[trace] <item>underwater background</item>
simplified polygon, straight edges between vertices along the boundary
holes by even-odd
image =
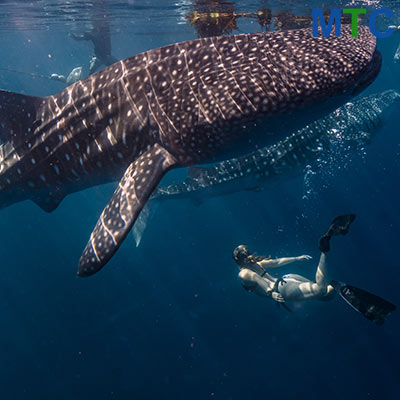
[[[354,311],[337,296],[332,302],[308,302],[293,304],[294,313],[289,313],[270,300],[249,294],[241,287],[231,250],[243,242],[259,254],[277,257],[310,254],[314,259],[272,271],[276,277],[293,271],[313,279],[319,255],[318,240],[334,216],[354,212],[358,216],[347,236],[334,238],[328,266],[333,278],[363,288],[399,305],[400,229],[400,142],[399,138],[400,112],[399,105],[366,147],[350,153],[341,151],[312,163],[293,179],[283,179],[263,192],[244,192],[206,199],[201,205],[185,200],[163,202],[149,223],[138,249],[131,234],[109,264],[99,273],[88,279],[77,278],[77,262],[99,215],[117,184],[99,186],[68,196],[54,212],[48,215],[32,202],[22,202],[0,211],[0,399],[218,399],[231,400],[253,398],[294,399],[397,399],[400,392],[399,341],[400,313],[395,311],[382,326],[376,326]],[[74,42],[67,34],[89,30],[91,9],[105,6],[111,28],[113,53],[119,60],[152,48],[198,37],[187,16],[207,2],[179,1],[50,1],[0,1],[0,88],[41,97],[61,91],[66,85],[45,78],[54,73],[66,74],[77,66],[84,66],[85,77],[93,50],[91,42]],[[298,7],[296,1],[241,1],[215,5],[234,8],[236,13],[250,13],[237,19],[231,33],[255,32],[263,30],[254,15],[261,7],[302,14],[322,5],[322,1],[309,1]],[[384,59],[379,77],[361,95],[400,88],[400,65],[392,58],[400,41],[400,32],[377,42]],[[351,7],[391,8],[400,20],[399,2],[351,2]],[[187,176],[184,168],[163,179],[163,184]],[[340,7],[347,2],[323,2],[324,8]]]

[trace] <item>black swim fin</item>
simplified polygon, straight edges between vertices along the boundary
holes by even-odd
[[[396,310],[396,306],[380,297],[370,293],[362,289],[336,281],[332,281],[331,284],[334,288],[345,301],[357,311],[361,313],[366,318],[378,325],[382,325],[386,317],[391,313]]]
[[[338,216],[332,221],[331,225],[328,230],[327,235],[331,236],[340,234],[342,235],[346,235],[349,231],[350,226],[351,224],[355,219],[356,215],[354,214],[347,214],[349,215]]]
[[[326,234],[321,237],[319,241],[319,247],[322,252],[327,253],[330,249],[330,240],[332,236],[339,235],[346,235],[349,231],[350,225],[354,220],[356,216],[355,214],[347,214],[349,215],[338,216],[333,220]]]

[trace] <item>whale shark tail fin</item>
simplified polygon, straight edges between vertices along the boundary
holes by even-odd
[[[130,231],[151,194],[167,171],[178,166],[177,160],[165,148],[158,144],[154,144],[133,161],[127,168],[111,199],[104,209],[94,229],[79,261],[78,275],[83,277],[92,275],[101,269],[110,259],[120,246]]]
[[[48,106],[48,98],[40,97],[36,97],[0,90],[0,163],[17,156],[21,157],[30,151],[29,141],[36,135],[43,133],[41,129],[43,116],[49,117]],[[47,212],[51,212],[56,209],[64,197],[64,194],[55,190],[51,190],[46,193],[31,193],[25,197],[33,201],[43,210]]]
[[[391,313],[396,310],[396,306],[380,297],[370,293],[362,289],[336,281],[332,281],[331,284],[343,299],[354,309],[371,321],[378,325],[382,325],[386,317]]]
[[[40,97],[34,97],[2,90],[0,90],[0,140],[2,144],[10,144],[15,148],[19,145],[26,142],[26,139],[32,137],[34,130],[42,123],[37,116],[39,108],[47,99]]]

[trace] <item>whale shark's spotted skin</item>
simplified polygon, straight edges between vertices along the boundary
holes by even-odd
[[[253,152],[234,158],[228,159],[206,168],[193,167],[189,168],[189,177],[178,183],[156,188],[150,198],[149,204],[166,200],[188,198],[198,203],[214,196],[219,196],[246,190],[259,191],[270,188],[273,182],[301,170],[305,165],[325,156],[333,149],[338,149],[334,145],[339,144],[348,149],[369,144],[375,131],[394,104],[400,103],[400,93],[394,90],[389,90],[384,92],[367,96],[348,103],[272,145],[261,148]],[[140,215],[134,226],[134,236],[138,247],[146,228],[150,210],[148,206]]]
[[[52,211],[67,194],[94,185],[122,178],[111,200],[102,213],[79,262],[79,275],[86,276],[94,273],[107,263],[123,241],[151,193],[163,175],[171,168],[204,162],[221,153],[225,146],[249,131],[249,121],[267,122],[271,116],[295,108],[318,103],[333,96],[359,90],[374,79],[380,69],[380,58],[373,35],[365,27],[361,27],[357,38],[350,37],[350,28],[343,28],[341,37],[314,38],[310,29],[201,39],[175,44],[149,51],[119,62],[48,98],[37,98],[0,91],[1,148],[0,153],[0,206],[4,207],[17,201],[32,199],[45,210]]]
[[[260,190],[268,186],[274,178],[288,173],[315,160],[330,151],[333,143],[341,143],[348,147],[368,144],[373,134],[389,107],[400,102],[400,94],[392,89],[378,94],[370,95],[346,104],[324,117],[312,123],[273,145],[264,147],[255,151],[236,158],[228,159],[207,168],[192,168],[188,178],[179,183],[157,188],[151,196],[150,200],[157,200],[188,197],[198,194],[211,196],[246,190]]]

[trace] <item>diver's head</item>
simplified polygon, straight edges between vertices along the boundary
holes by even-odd
[[[238,245],[234,250],[232,255],[235,262],[238,264],[239,268],[244,268],[247,264],[248,258],[250,255],[250,253],[246,245]]]
[[[261,267],[257,266],[258,263],[262,261],[271,259],[271,256],[266,257],[262,256],[258,256],[254,253],[250,253],[249,249],[244,245],[238,245],[234,250],[232,255],[235,262],[236,262],[240,269],[245,268],[254,269],[256,273]],[[262,268],[260,272],[264,272]]]

